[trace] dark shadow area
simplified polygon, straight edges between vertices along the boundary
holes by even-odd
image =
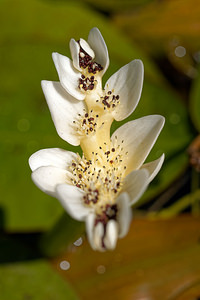
[[[0,232],[4,229],[5,221],[5,215],[4,211],[0,206]]]
[[[42,234],[40,233],[14,233],[10,234],[4,233],[0,233],[0,262],[1,264],[5,263],[9,263],[37,259],[42,258],[42,255],[38,249],[37,250],[38,240]]]
[[[192,80],[187,76],[174,67],[167,57],[165,56],[161,56],[163,57],[159,57],[153,58],[158,67],[163,74],[164,76],[173,87],[173,88],[177,90],[177,91],[181,96],[183,100],[187,103],[188,101],[190,91]]]

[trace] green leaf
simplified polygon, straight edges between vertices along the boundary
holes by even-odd
[[[1,265],[0,270],[0,292],[2,300],[9,300],[13,299],[18,300],[26,299],[43,300],[63,300],[61,299],[75,300],[79,299],[68,283],[63,281],[63,280],[51,267],[48,263],[43,260],[37,260],[30,262],[24,262],[12,264],[5,265]]]
[[[109,13],[125,11],[139,7],[144,5],[154,0],[122,0],[98,0],[94,1],[90,0],[80,0],[80,2],[84,2],[101,10],[104,12],[111,12]]]
[[[190,112],[191,118],[195,127],[200,133],[200,68],[198,68],[198,75],[194,81],[193,82],[190,95]]]

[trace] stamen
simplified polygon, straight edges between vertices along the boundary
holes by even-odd
[[[78,87],[83,90],[85,91],[92,90],[94,89],[96,82],[96,80],[94,80],[94,76],[87,77],[82,74],[81,77],[80,79],[79,77],[79,83]]]
[[[103,106],[104,110],[109,109],[107,110],[112,110],[120,103],[119,98],[120,98],[119,95],[114,95],[112,91],[107,91],[109,92],[105,93],[105,96],[100,97],[100,100],[96,100],[96,102],[99,102],[104,105]]]
[[[88,73],[97,74],[95,73],[99,72],[103,70],[103,67],[98,63],[92,60],[92,57],[80,46],[79,57],[79,66],[84,69],[87,69]],[[79,45],[80,45],[80,41],[78,41]],[[93,75],[92,77],[94,77]]]
[[[81,136],[86,136],[90,134],[90,135],[95,133],[97,129],[98,121],[98,115],[93,115],[91,110],[90,115],[86,112],[82,117],[79,113],[77,119],[73,121],[73,125],[76,125],[74,126],[73,126],[76,131],[76,134],[78,134]],[[100,124],[99,128],[101,126]]]
[[[100,153],[93,153],[93,158],[88,161],[83,155],[82,159],[78,154],[76,161],[72,161],[71,166],[69,170],[71,173],[71,180],[74,185],[82,189],[85,193],[83,200],[84,205],[89,205],[94,207],[97,214],[101,215],[106,205],[113,205],[118,194],[121,189],[122,185],[122,173],[118,167],[119,159],[115,160],[109,158],[113,157],[114,153],[109,150],[104,153],[102,148],[100,145]],[[100,167],[96,160],[97,155],[99,155],[98,159],[103,160],[100,154],[101,153],[107,157],[108,157],[109,164]],[[117,152],[116,154],[120,156]]]

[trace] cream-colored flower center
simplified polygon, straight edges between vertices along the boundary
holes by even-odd
[[[73,161],[69,169],[71,173],[71,180],[72,184],[83,190],[85,193],[82,200],[84,205],[94,208],[97,217],[96,222],[101,222],[105,225],[108,219],[116,219],[118,209],[116,203],[116,199],[121,191],[126,171],[126,165],[125,160],[122,156],[123,148],[123,141],[118,144],[117,137],[112,143],[110,137],[110,129],[113,119],[112,112],[120,102],[120,96],[106,86],[106,90],[102,90],[101,77],[100,73],[104,68],[99,64],[80,47],[79,58],[79,65],[82,70],[78,86],[80,90],[84,92],[86,96],[84,100],[87,108],[83,111],[83,115],[79,114],[73,122],[74,129],[81,136],[80,145],[83,151],[83,157],[77,156],[77,160]]]
[[[121,152],[123,149],[121,144],[116,147],[112,146],[111,148],[107,148],[107,151],[103,150],[101,146],[99,147],[99,151],[95,153],[92,153],[93,156],[91,160],[87,160],[83,155],[82,159],[78,154],[76,161],[73,161],[69,169],[71,173],[71,183],[86,192],[83,198],[84,205],[88,206],[93,207],[98,215],[102,213],[108,205],[111,206],[115,203],[116,198],[121,190],[123,183],[123,178],[125,177],[126,167],[125,162],[122,157]]]

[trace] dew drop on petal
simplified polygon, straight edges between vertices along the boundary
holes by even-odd
[[[61,261],[60,263],[60,267],[62,270],[66,270],[65,271],[70,269],[70,263],[68,261],[64,260],[65,261]]]
[[[83,240],[80,236],[80,238],[76,240],[73,244],[78,247],[82,245],[83,241]]]
[[[100,274],[104,274],[106,270],[105,266],[103,265],[99,265],[97,268],[97,273]]]

